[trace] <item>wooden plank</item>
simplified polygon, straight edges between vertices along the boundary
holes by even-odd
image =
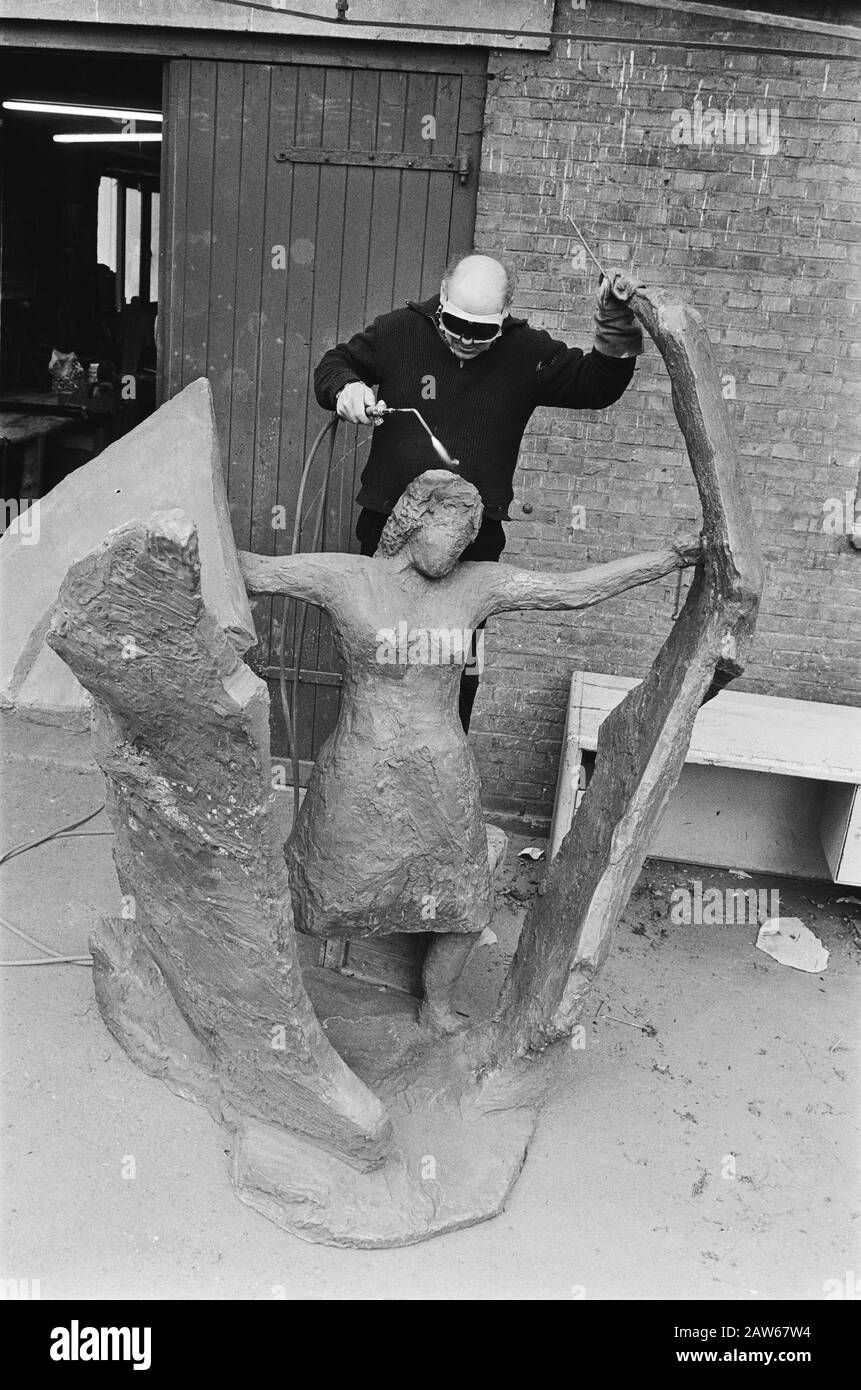
[[[187,207],[188,160],[190,64],[181,60],[168,65],[162,168],[165,178],[162,197],[163,213],[161,247],[159,329],[162,347],[158,357],[163,399],[169,398],[181,388],[186,246],[185,226]]]
[[[296,487],[304,457],[312,439],[307,411],[313,310],[314,276],[314,260],[317,254],[319,171],[316,166],[296,166],[293,171],[292,212],[290,227],[290,263],[287,310],[287,336],[285,347],[288,357],[288,386],[285,396],[295,440]],[[298,83],[295,138],[297,143],[318,144],[321,137],[326,72],[303,67],[298,74]]]
[[[70,418],[54,415],[40,415],[10,411],[0,411],[0,439],[13,446],[30,442],[72,427],[76,421]]]
[[[270,165],[269,118],[271,69],[261,65],[246,66],[241,117],[242,140],[240,182],[236,194],[239,203],[231,399],[229,499],[238,544],[251,535],[255,465],[257,406],[257,381],[260,364],[261,334],[261,297],[264,275],[264,226],[267,177]]]
[[[562,841],[569,830],[577,805],[582,765],[582,754],[584,746],[580,724],[583,694],[583,680],[582,673],[575,672],[572,677],[564,727],[559,772],[553,809],[548,857],[551,862],[555,858]]]
[[[341,66],[361,71],[376,66],[409,71],[426,68],[454,72],[483,72],[486,65],[486,50],[462,45],[443,45],[333,40],[208,32],[69,22],[59,24],[44,21],[4,21],[4,39],[7,47],[35,48],[159,56],[169,58],[224,60],[234,62],[291,63],[306,66]]]
[[[430,180],[429,173],[417,169],[404,171],[401,176],[401,206],[398,226],[394,275],[393,306],[401,307],[406,300],[417,298],[420,291]],[[433,73],[414,73],[409,76],[404,115],[403,147],[406,154],[417,158],[428,151],[429,146],[422,134],[422,125],[426,117],[434,117],[437,79]],[[451,184],[452,175],[445,175]]]
[[[855,707],[761,695],[749,692],[724,691],[699,710],[686,762],[855,784],[861,782],[861,711]],[[579,744],[584,750],[593,751],[598,747],[599,731],[606,717],[639,682],[633,679],[614,677],[612,688],[591,673],[574,673],[569,708],[578,710]]]
[[[371,217],[373,201],[373,170],[350,169],[348,173],[346,219],[351,231],[350,244],[345,248],[343,281],[339,311],[338,339],[342,341],[373,318],[370,300],[371,252]],[[372,436],[371,431],[342,424],[339,428],[338,454],[342,460],[338,473],[338,491],[341,501],[341,540],[343,550],[355,550],[354,529],[358,511],[353,501],[359,491],[361,471],[366,464]],[[376,117],[379,101],[380,75],[378,71],[354,72],[350,128],[350,146],[357,149],[374,149],[376,140]]]
[[[342,973],[371,984],[384,986],[421,999],[422,995],[421,983],[426,944],[420,934],[401,934],[369,941],[327,942],[327,946],[340,946],[343,950],[343,961],[339,967]]]
[[[369,287],[371,294],[371,315],[387,312],[393,306],[398,227],[401,208],[401,171],[381,169],[373,172],[373,201],[371,217],[371,278]],[[380,80],[379,104],[377,114],[376,148],[400,150],[403,146],[408,74],[394,72],[382,72]]]
[[[212,244],[210,257],[208,354],[207,371],[212,387],[214,407],[218,423],[223,465],[228,486],[230,482],[230,449],[231,409],[234,357],[234,333],[238,223],[240,206],[241,134],[244,70],[239,64],[218,64],[211,194],[210,199]],[[222,196],[225,189],[237,190],[233,196]]]
[[[185,264],[182,305],[182,356],[179,385],[183,387],[207,372],[210,313],[210,288],[214,170],[214,138],[217,66],[211,62],[199,62],[190,66],[190,80],[188,106],[188,158],[185,188]]]
[[[281,369],[277,403],[280,419],[280,434],[276,486],[277,503],[285,508],[285,528],[274,532],[274,552],[284,554],[289,553],[294,516],[294,505],[299,483],[299,466],[297,460],[295,407],[297,386],[295,371],[295,357],[288,328],[288,309],[294,268],[290,254],[293,220],[293,202],[295,187],[292,167],[274,165],[270,166],[266,199],[271,200],[280,230],[277,240],[286,250],[287,268],[284,274],[284,299],[278,331],[282,339],[280,355]],[[284,66],[273,69],[271,107],[272,141],[295,139],[300,88],[300,69]]]
[[[767,12],[696,0],[626,0],[627,3],[653,11],[657,9],[675,12],[683,16],[693,15],[705,18],[715,22],[728,21],[732,27],[742,24],[797,30],[801,29],[806,33],[846,38],[859,42],[861,38],[855,26],[819,21],[803,16]]]
[[[843,850],[835,880],[839,884],[861,886],[861,788],[856,788],[853,798],[848,820]]]
[[[314,165],[294,166],[293,190],[290,232],[290,263],[285,348],[289,361],[287,369],[289,384],[283,400],[290,416],[293,445],[291,496],[296,496],[304,460],[318,428],[316,403],[310,390],[316,265],[318,258],[320,170]],[[298,73],[295,143],[318,147],[322,139],[326,72],[320,68],[302,67]],[[286,648],[295,658],[300,629],[305,628],[299,656],[302,666],[313,670],[316,660],[316,635],[317,615],[312,611],[302,612],[298,605],[291,604],[291,637]],[[297,709],[292,712],[302,758],[314,757],[313,722],[315,695],[313,686],[301,684]],[[317,456],[317,478],[322,474],[323,457]],[[306,533],[304,549],[310,544]]]
[[[471,250],[473,243],[476,203],[479,178],[486,84],[484,76],[465,76],[462,81],[461,100],[458,127],[458,148],[469,153],[470,171],[465,185],[456,176],[452,184],[452,208],[449,239],[449,254]]]
[[[331,236],[327,218],[330,214],[340,220],[342,208],[323,210],[325,199],[323,170],[318,166],[309,166],[309,189],[314,188],[309,200],[307,232],[300,241],[309,247],[303,270],[307,273],[306,310],[303,344],[303,399],[302,408],[304,435],[302,458],[296,461],[300,469],[321,423],[313,394],[313,367],[316,359],[315,334],[318,289],[329,274],[335,274],[334,257],[340,254],[341,234]],[[325,142],[329,69],[310,69],[306,70],[305,95],[298,104],[296,144],[317,147]],[[300,645],[302,667],[317,668],[320,625],[326,620],[318,608],[296,604],[298,637],[294,636],[293,654]],[[317,688],[315,683],[302,683],[299,689],[297,730],[301,749],[306,757],[313,758],[318,748],[316,718]],[[302,550],[313,549],[313,532],[328,450],[328,441],[317,457],[306,499],[306,514],[303,518]],[[336,189],[340,185],[344,174],[336,175]]]
[[[848,828],[854,804],[858,794],[858,788],[839,784],[828,788],[819,827],[819,836],[832,878],[837,879],[846,846]]]
[[[422,254],[418,283],[411,296],[425,299],[438,292],[444,269],[452,248],[450,238],[454,180],[448,175],[430,174],[427,183],[426,215],[422,239]],[[433,108],[436,125],[436,135],[430,146],[434,152],[454,156],[457,152],[460,135],[459,128],[462,80],[459,75],[437,74]],[[475,218],[469,228],[469,242],[471,246]]]
[[[861,711],[845,706],[820,706],[812,710],[808,702],[738,694],[732,702],[722,694],[713,703],[717,709],[706,706],[695,730],[691,761],[704,764],[748,769],[836,782],[861,783]],[[766,707],[758,702],[770,700]]]
[[[306,181],[296,182],[292,166],[271,164],[268,185],[275,189],[284,224],[283,242],[287,252],[286,295],[281,325],[282,344],[282,373],[278,405],[281,416],[281,438],[278,461],[277,495],[279,504],[285,508],[286,529],[275,532],[275,553],[289,554],[293,534],[294,512],[302,467],[305,423],[302,386],[307,368],[305,338],[296,323],[295,300],[300,283],[301,267],[294,265],[293,250],[296,216],[294,197],[306,196]],[[290,70],[290,89],[281,91],[286,69],[273,72],[273,139],[293,143],[296,138],[305,89],[303,71],[297,67]],[[268,648],[264,642],[262,656],[277,672],[282,632],[286,627],[286,663],[292,658],[296,627],[296,604],[277,600],[271,605]],[[277,738],[277,747],[286,754],[289,750],[282,712],[280,683],[270,687],[273,698],[273,738]]]
[[[326,418],[313,401],[313,368],[326,349],[336,340],[345,255],[350,245],[352,229],[346,219],[347,166],[321,168],[320,173],[317,253],[315,259],[315,285],[308,390],[310,420],[318,427]],[[352,72],[334,68],[326,70],[322,136],[322,144],[328,148],[342,148],[349,143],[352,93]],[[340,688],[327,683],[314,683],[312,747],[316,753],[335,726],[340,704]],[[316,608],[309,634],[314,670],[340,672],[341,664],[335,647],[330,618]],[[332,469],[320,549],[341,550],[340,500],[335,480],[344,470],[336,466]],[[323,458],[328,458],[328,440],[322,451]]]
[[[859,869],[840,867],[861,769],[842,781],[843,768],[833,764],[841,749],[861,749],[861,712],[852,708],[762,696],[745,692],[723,691],[700,710],[695,723],[685,769],[650,848],[653,857],[816,878],[831,874],[836,882],[852,882]],[[603,720],[639,682],[577,671],[572,679],[548,855],[552,861],[570,828],[577,804],[582,752],[596,749]],[[802,735],[807,762],[799,764],[797,754]],[[821,839],[827,863],[818,847]]]
[[[257,447],[255,459],[254,502],[251,518],[252,540],[259,553],[287,552],[293,521],[290,495],[281,493],[281,458],[289,448],[289,431],[284,429],[283,393],[285,366],[285,323],[290,264],[289,260],[292,177],[291,169],[268,161],[263,239],[261,307],[261,346],[257,385]],[[297,69],[281,65],[271,71],[269,126],[270,146],[285,138],[293,140],[297,93]],[[274,600],[262,596],[253,608],[264,661],[271,655]],[[284,507],[284,528],[272,526],[274,507]]]
[[[766,873],[827,881],[831,876],[820,843],[820,821],[829,784],[789,776],[777,777],[764,773],[686,764],[649,848],[649,858],[747,871],[756,875]]]

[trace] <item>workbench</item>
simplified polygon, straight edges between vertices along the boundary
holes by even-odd
[[[34,413],[17,409],[0,409],[0,443],[3,449],[3,478],[4,498],[9,490],[8,483],[7,452],[10,447],[23,446],[25,450],[20,482],[15,489],[16,495],[23,499],[42,496],[46,442],[49,437],[68,429],[74,421],[62,415]]]
[[[652,857],[810,878],[830,878],[837,884],[861,885],[861,710],[853,707],[725,690],[699,709],[684,770],[650,849]],[[597,750],[600,726],[638,680],[593,672],[576,672],[572,675],[549,853],[553,858],[568,830],[589,778],[584,759]]]
[[[90,397],[65,396],[53,391],[14,388],[0,393],[0,448],[3,454],[2,496],[7,497],[32,498],[44,495],[46,448],[49,437],[65,432],[62,445],[83,453],[85,460],[97,455],[110,443],[114,433],[113,420],[117,413],[117,403],[112,396]],[[8,458],[8,449],[17,446],[24,446],[24,457],[20,477],[13,477]]]

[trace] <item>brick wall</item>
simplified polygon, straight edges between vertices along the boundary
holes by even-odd
[[[563,220],[569,210],[605,264],[634,265],[649,285],[671,287],[702,313],[715,351],[769,570],[756,643],[741,690],[850,704],[861,698],[861,552],[852,548],[837,504],[856,491],[859,468],[859,106],[861,64],[822,56],[860,47],[795,29],[742,25],[613,3],[591,3],[584,11],[557,0],[555,28],[572,31],[545,56],[492,53],[475,246],[512,262],[520,274],[515,310],[573,344],[590,345],[595,272],[576,260],[577,241]],[[659,355],[649,339],[632,386],[609,412],[538,411],[523,443],[506,555],[519,566],[574,569],[658,545],[676,533],[699,529],[700,510]],[[488,804],[539,820],[552,810],[568,683],[574,668],[642,677],[668,630],[677,594],[670,579],[576,616],[532,613],[493,622],[473,729]],[[711,118],[696,126],[696,100],[703,109],[762,111],[756,136],[724,127],[720,144]],[[710,43],[737,44],[743,52],[693,46]],[[674,110],[690,113],[689,130]]]

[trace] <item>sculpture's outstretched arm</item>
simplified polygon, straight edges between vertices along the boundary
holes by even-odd
[[[558,574],[500,567],[497,574],[487,578],[487,601],[482,617],[518,609],[541,609],[572,610],[586,608],[697,562],[701,549],[699,543],[685,541],[661,551],[648,552],[598,565],[574,573]]]
[[[279,557],[267,556],[241,551],[239,557],[242,572],[248,592],[254,594],[279,594],[307,602],[330,611],[345,600],[354,587],[357,570],[367,564],[365,557],[330,553],[310,553]]]

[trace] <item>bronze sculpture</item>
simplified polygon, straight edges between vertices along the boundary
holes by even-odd
[[[121,891],[134,910],[100,924],[93,940],[95,991],[105,1021],[133,1059],[181,1092],[209,1106],[233,1135],[233,1180],[240,1198],[279,1224],[309,1239],[367,1247],[412,1243],[499,1212],[518,1174],[562,1041],[576,1025],[682,765],[700,703],[741,673],[756,619],[762,574],[719,378],[700,317],[662,294],[640,289],[630,303],[668,365],[675,410],[701,496],[704,546],[684,607],[647,676],[602,725],[594,775],[527,918],[493,1018],[475,1021],[466,1034],[445,1037],[416,1023],[414,1009],[313,968],[300,970],[288,879],[273,809],[266,687],[250,671],[202,600],[196,530],[189,518],[170,513],[128,523],[67,572],[47,640],[94,697],[96,756],[105,774]],[[468,627],[483,605],[526,606],[547,583],[558,601],[567,577],[528,575],[490,565],[462,610]],[[317,602],[331,580],[331,557],[303,557],[292,566]],[[694,559],[690,550],[654,559],[654,574],[628,572],[623,588]],[[352,570],[356,584],[398,565],[398,549]],[[254,587],[257,573],[289,562],[245,558],[246,579]],[[416,560],[434,570],[434,546],[414,556],[409,545],[404,571]],[[439,572],[432,592],[458,589],[458,578]],[[409,679],[412,669],[375,675],[376,681]],[[457,676],[442,671],[430,681],[438,691]],[[427,588],[429,575],[418,573],[406,583]],[[359,649],[376,661],[366,630]],[[513,581],[515,595],[492,588]],[[481,857],[476,835],[466,852]]]
[[[447,1032],[457,1028],[450,994],[478,934],[489,924],[492,910],[487,841],[477,768],[457,716],[458,682],[478,626],[493,615],[519,609],[582,609],[695,562],[701,549],[695,540],[566,575],[457,560],[477,533],[483,510],[478,490],[449,470],[432,470],[413,480],[395,506],[373,559],[347,554],[309,554],[278,558],[241,553],[240,560],[249,593],[284,594],[318,605],[329,614],[346,678],[337,725],[317,759],[287,851],[297,929],[324,937],[377,935],[405,931],[434,933],[423,974],[427,1021]]]

